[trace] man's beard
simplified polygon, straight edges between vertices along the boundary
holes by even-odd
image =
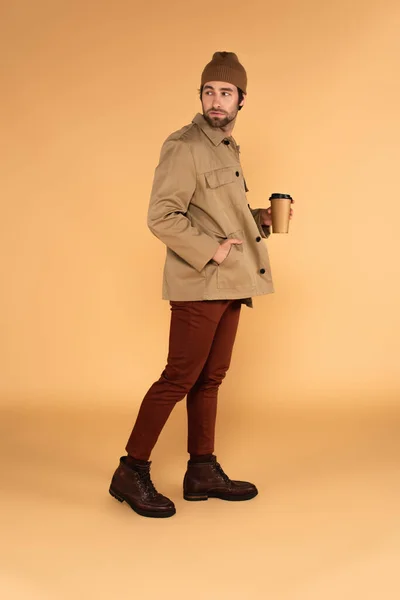
[[[218,128],[224,127],[234,120],[236,118],[237,112],[234,114],[226,114],[225,116],[221,117],[209,116],[209,114],[204,112],[203,111],[204,117],[211,127]],[[212,113],[212,108],[211,111]]]

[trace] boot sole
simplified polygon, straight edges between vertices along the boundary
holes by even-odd
[[[134,511],[141,516],[153,518],[166,518],[171,517],[176,514],[176,509],[172,509],[161,513],[157,511],[145,510],[139,508],[135,506],[113,489],[110,486],[109,491],[111,496],[121,503],[126,502],[130,507]]]
[[[227,501],[244,501],[249,500],[253,498],[258,495],[258,491],[254,491],[244,495],[234,495],[226,494],[215,492],[211,492],[207,494],[192,494],[184,493],[183,498],[188,501],[206,501],[210,498],[215,498]]]

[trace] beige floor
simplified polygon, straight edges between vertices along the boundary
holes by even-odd
[[[175,410],[153,455],[153,477],[159,490],[175,499],[177,516],[165,520],[143,519],[108,495],[108,484],[134,417],[124,407],[59,409],[31,404],[29,408],[3,408],[1,430],[1,597],[5,600],[64,600],[129,598],[143,600],[161,598],[203,600],[260,599],[283,600],[399,600],[400,534],[399,413],[378,411],[365,414],[277,411],[240,421],[221,410],[218,457],[231,477],[254,479],[260,490],[259,496],[251,502],[227,503],[217,500],[193,504],[182,500],[181,483],[186,461],[184,409]]]

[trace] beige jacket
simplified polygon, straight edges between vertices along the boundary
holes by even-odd
[[[239,299],[273,292],[269,258],[266,246],[261,240],[269,236],[269,228],[260,225],[259,209],[250,209],[246,197],[247,190],[239,158],[239,148],[232,137],[226,138],[222,129],[210,127],[201,114],[197,114],[191,124],[170,135],[164,143],[155,173],[148,213],[148,227],[167,247],[163,279],[163,298],[176,301],[191,300]],[[244,241],[242,245],[233,245],[226,259],[219,265],[212,260],[219,244],[228,238],[238,238]]]

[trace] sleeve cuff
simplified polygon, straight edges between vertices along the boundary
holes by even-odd
[[[265,226],[261,224],[261,210],[259,209],[251,209],[249,205],[249,208],[258,227],[260,233],[263,238],[265,239],[269,237],[271,233],[271,229],[270,226]]]

